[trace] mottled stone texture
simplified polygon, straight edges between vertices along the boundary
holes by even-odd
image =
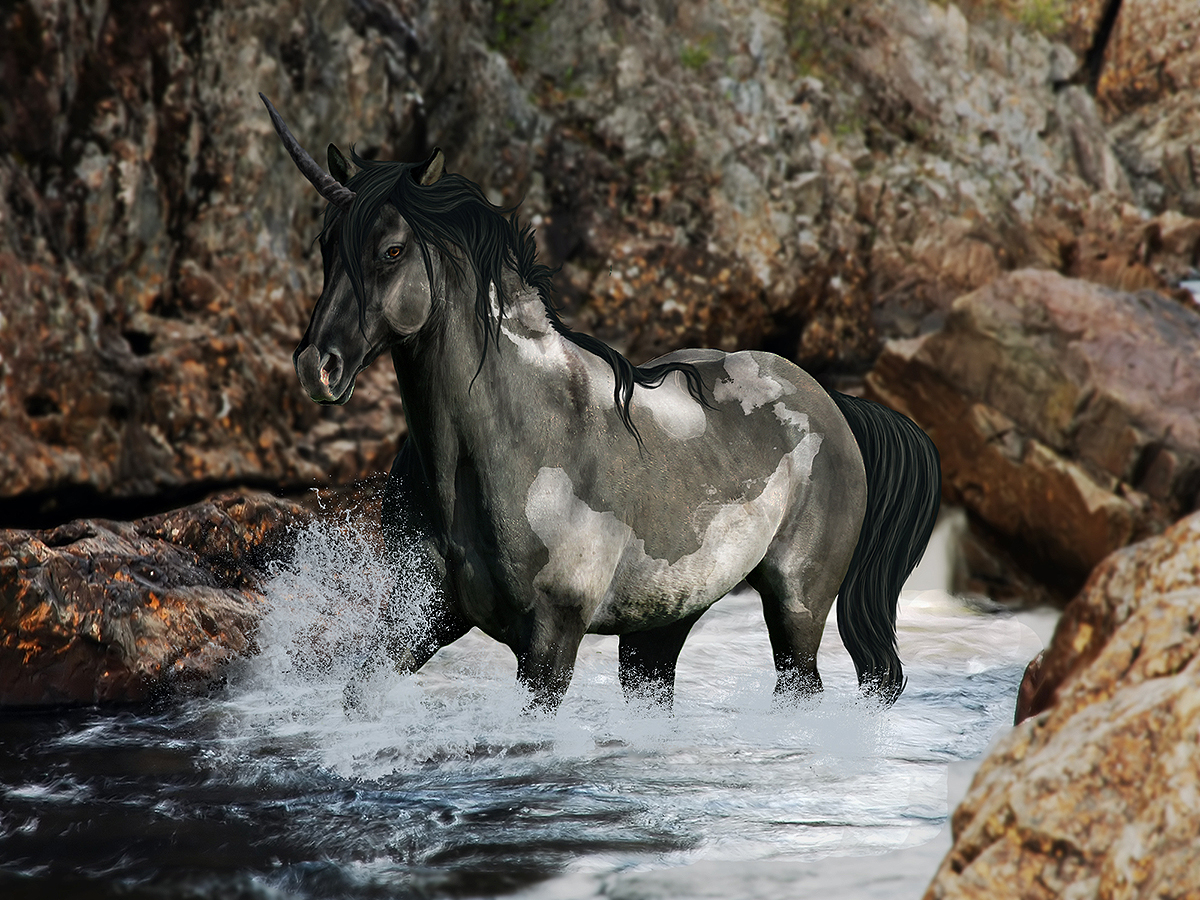
[[[293,118],[312,133],[318,118],[344,136],[377,143],[390,120],[388,60],[391,46],[381,38],[366,43],[346,22],[345,3],[58,2],[6,4],[0,37],[6,89],[0,107],[0,497],[6,522],[52,521],[123,498],[172,499],[216,485],[250,483],[298,485],[351,479],[390,463],[404,424],[385,362],[363,380],[350,409],[323,409],[309,402],[297,385],[289,359],[321,283],[320,264],[309,248],[317,228],[317,199],[281,156],[255,90],[280,95],[293,86],[305,100],[292,103]]]
[[[1056,683],[1051,707],[1017,725],[982,764],[968,793],[952,817],[954,844],[926,892],[926,900],[961,898],[1189,898],[1200,898],[1200,853],[1196,812],[1200,805],[1200,561],[1200,515],[1192,515],[1158,537],[1120,551],[1105,561],[1065,614],[1043,664]]]
[[[292,528],[307,521],[310,515],[294,503],[259,494],[226,494],[208,502],[129,523],[81,519],[48,531],[0,530],[0,707],[132,702],[180,691],[203,689],[219,680],[226,663],[255,649],[254,632],[264,608],[256,587],[266,559],[283,551]]]
[[[963,506],[1035,574],[1068,596],[1079,588],[1093,567],[1118,547],[1157,531],[1195,507],[1200,481],[1200,429],[1195,414],[1200,378],[1200,313],[1152,292],[1126,294],[1049,272],[1026,270],[1010,274],[956,300],[943,328],[918,339],[890,343],[867,381],[869,393],[910,414],[930,432],[941,452],[946,498]]]
[[[1107,123],[1116,154],[1125,170],[1139,205],[1154,213],[1173,211],[1193,217],[1200,216],[1200,97],[1200,42],[1197,38],[1196,4],[1191,0],[1124,0],[1109,42],[1097,91],[1098,106]],[[1086,0],[1063,5],[1067,23],[1063,36],[1080,56],[1087,51],[1106,0]],[[1194,255],[1188,265],[1196,268],[1198,261]]]
[[[1193,514],[1172,526],[1159,537],[1134,544],[1110,555],[1092,573],[1084,589],[1063,611],[1050,646],[1043,653],[1022,684],[1022,700],[1018,704],[1016,718],[1018,722],[1053,706],[1063,686],[1092,664],[1105,649],[1113,635],[1148,599],[1200,590],[1200,514]]]
[[[321,205],[278,146],[256,94],[266,92],[319,159],[331,140],[367,155],[415,160],[440,143],[452,170],[462,172],[536,224],[544,259],[560,265],[568,317],[642,361],[678,346],[769,347],[817,368],[867,368],[883,336],[912,335],[936,325],[952,299],[1015,267],[1033,264],[1127,288],[1170,287],[1194,263],[1200,233],[1179,204],[1162,206],[1176,218],[1152,222],[1130,202],[1135,196],[1093,102],[1079,87],[1055,93],[1050,84],[1076,64],[1069,51],[992,14],[968,20],[955,6],[909,0],[831,5],[716,0],[534,4],[501,27],[490,4],[337,0],[85,3],[80,0],[6,3],[0,22],[4,90],[0,110],[0,521],[56,521],[127,497],[163,504],[222,485],[344,482],[386,468],[404,428],[386,357],[365,373],[347,408],[318,408],[300,392],[289,361],[322,280],[314,238]],[[1134,187],[1162,182],[1165,164],[1138,173]]]

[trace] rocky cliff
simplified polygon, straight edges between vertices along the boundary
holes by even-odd
[[[1198,232],[1180,155],[1182,118],[1155,144],[1132,121],[1146,109],[1127,100],[1097,107],[1083,87],[1053,88],[1078,66],[1072,51],[993,9],[893,0],[883,3],[746,2],[386,3],[381,0],[294,0],[284,3],[10,3],[2,23],[6,85],[0,109],[0,521],[48,525],[83,512],[138,512],[237,483],[290,487],[344,481],[385,468],[404,429],[386,360],[369,371],[346,409],[317,408],[297,388],[289,358],[321,281],[313,241],[320,204],[278,147],[256,95],[271,95],[314,152],[333,139],[368,156],[415,159],[437,142],[451,164],[536,224],[545,261],[564,267],[560,280],[570,317],[641,361],[678,345],[767,346],[827,374],[866,369],[884,337],[913,335],[938,325],[953,298],[1021,265],[1046,268],[1120,287],[1171,289],[1195,262]],[[1187,94],[1169,83],[1149,99],[1168,104]]]
[[[1059,596],[1069,595],[1108,551],[1159,530],[1195,506],[1200,457],[1188,393],[1200,322],[1180,284],[1200,263],[1194,91],[1186,89],[1198,63],[1186,5],[1170,0],[1127,0],[1094,98],[1077,74],[1103,2],[1076,4],[1068,16],[1031,4],[749,2],[389,3],[378,0],[100,4],[56,0],[8,4],[2,19],[6,92],[0,100],[0,525],[53,526],[81,514],[130,518],[238,484],[286,489],[354,480],[386,469],[405,428],[386,360],[369,369],[347,408],[320,408],[303,397],[289,359],[322,281],[313,242],[322,205],[285,156],[256,97],[268,93],[315,153],[332,139],[369,157],[415,159],[439,143],[457,169],[535,224],[543,259],[557,266],[568,317],[641,361],[678,346],[765,347],[792,357],[833,382],[871,370],[867,387],[939,436],[949,498],[969,506],[977,534],[972,586],[998,595],[1041,590],[1007,574],[1022,566]]]

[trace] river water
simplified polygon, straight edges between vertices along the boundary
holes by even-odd
[[[790,898],[809,889],[827,898],[919,897],[945,849],[949,791],[960,793],[974,761],[1011,722],[1017,686],[1026,662],[1040,649],[1053,619],[983,612],[937,589],[905,591],[899,614],[899,646],[909,680],[901,700],[887,710],[857,698],[853,670],[831,618],[820,654],[825,694],[793,709],[773,707],[770,651],[756,596],[748,590],[723,599],[699,622],[680,659],[674,714],[626,706],[616,679],[616,638],[588,637],[564,706],[553,718],[528,715],[510,651],[475,632],[441,653],[415,677],[384,675],[368,686],[361,711],[347,717],[340,702],[349,659],[382,590],[397,576],[415,609],[428,594],[420,578],[379,558],[370,539],[351,526],[326,524],[303,534],[295,557],[280,565],[266,590],[273,607],[258,637],[262,652],[237,670],[221,692],[156,709],[12,715],[0,719],[0,892],[5,897],[369,898],[386,897],[657,898],[661,897]],[[944,584],[945,528],[909,587]]]

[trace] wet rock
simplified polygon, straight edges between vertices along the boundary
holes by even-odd
[[[207,502],[128,523],[82,519],[45,531],[0,530],[0,706],[65,705],[140,701],[170,693],[201,690],[219,681],[228,662],[255,650],[254,631],[263,612],[261,595],[256,591],[264,563],[284,550],[291,529],[309,520],[310,514],[296,504],[263,494],[227,494]]]
[[[1200,848],[1195,839],[1195,801],[1200,792],[1200,770],[1196,765],[1200,727],[1200,555],[1200,516],[1192,515],[1160,536],[1121,551],[1106,560],[1063,618],[1042,664],[1044,684],[1055,684],[1053,705],[1018,724],[984,760],[967,794],[952,816],[954,843],[924,896],[929,900],[1001,896],[1076,897],[1189,897],[1195,895]]]
[[[1117,548],[1161,529],[1195,507],[1200,486],[1200,428],[1193,413],[1200,359],[1200,312],[1152,292],[1125,294],[1047,272],[1025,270],[1001,277],[988,286],[956,300],[943,329],[917,339],[889,343],[866,383],[872,395],[910,413],[933,437],[941,451],[946,499],[966,507],[969,513],[1040,578],[1067,595],[1074,593],[1097,563]]]

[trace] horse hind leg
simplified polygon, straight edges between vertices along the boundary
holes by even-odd
[[[838,583],[825,584],[832,579],[819,578],[816,584],[805,584],[801,577],[760,564],[747,578],[748,583],[760,594],[777,676],[775,694],[777,698],[794,700],[815,695],[824,689],[817,665],[817,655],[827,617],[836,597]]]
[[[650,702],[669,709],[673,703],[674,686],[677,661],[687,636],[702,613],[697,613],[665,626],[621,635],[619,643],[619,677],[626,699],[631,702]]]

